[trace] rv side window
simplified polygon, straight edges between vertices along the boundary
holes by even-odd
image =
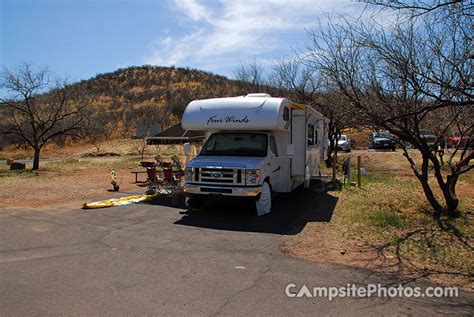
[[[269,139],[269,142],[270,148],[274,155],[278,157],[278,151],[276,143],[275,138],[272,134]]]
[[[315,145],[315,130],[314,125],[308,124],[307,135],[307,141],[308,145]]]
[[[283,120],[285,121],[289,121],[290,113],[289,108],[287,107],[285,107],[283,113]]]

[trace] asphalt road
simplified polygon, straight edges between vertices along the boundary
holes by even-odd
[[[397,284],[402,281],[396,276],[377,274],[370,271],[335,265],[321,265],[294,258],[279,251],[280,234],[297,234],[309,221],[329,221],[336,198],[326,194],[299,192],[275,198],[273,214],[258,218],[248,211],[245,205],[219,206],[203,214],[186,214],[183,209],[163,206],[166,202],[85,211],[73,206],[44,210],[5,208],[0,210],[0,316],[51,315],[242,315],[356,315],[360,316],[458,314],[472,315],[474,294],[461,292],[459,298],[340,298],[330,301],[324,298],[290,298],[285,295],[285,286],[290,283],[311,287],[328,286],[345,286],[349,283],[364,285],[368,283]],[[426,282],[418,281],[407,285],[426,287]]]

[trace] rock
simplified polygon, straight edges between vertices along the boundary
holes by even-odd
[[[341,255],[345,255],[346,254],[346,250],[343,249],[340,251]]]
[[[26,167],[25,163],[24,163],[15,162],[10,165],[10,170],[24,170]]]

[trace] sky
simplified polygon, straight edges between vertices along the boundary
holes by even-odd
[[[286,1],[256,0],[224,0],[218,1],[188,0],[0,0],[0,65],[11,69],[25,61],[33,63],[37,67],[49,67],[52,72],[73,81],[87,79],[99,74],[134,65],[180,66],[200,69],[227,76],[231,78],[240,63],[252,60],[264,65],[269,64],[276,59],[293,56],[294,52],[305,48],[308,42],[308,30],[314,29],[329,16],[349,15],[356,16],[362,11],[364,5],[350,0],[294,0]]]

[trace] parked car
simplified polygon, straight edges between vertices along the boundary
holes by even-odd
[[[428,146],[432,147],[438,140],[438,135],[432,132],[426,130],[422,130],[420,133],[420,137],[423,139],[424,139]],[[441,141],[441,138],[439,138],[439,143],[443,143]]]
[[[431,147],[437,142],[437,148],[432,150],[439,150],[444,148],[445,146],[445,142],[444,138],[439,138],[439,136],[435,133],[431,132],[427,130],[423,130],[421,131],[420,132],[420,138],[425,140],[428,146]],[[405,146],[404,147],[417,149],[418,147],[416,144],[412,144],[407,142],[403,142]]]
[[[350,138],[347,137],[347,135],[340,135],[340,136],[337,141],[337,149],[341,151],[350,152],[351,150],[351,142]]]
[[[453,148],[458,146],[458,143],[463,148],[468,144],[469,147],[474,147],[474,134],[468,135],[467,134],[461,137],[461,133],[459,132],[452,132],[446,139],[446,144],[448,148]]]
[[[368,142],[368,149],[390,149],[395,152],[396,144],[396,143],[392,135],[387,132],[377,131],[372,133],[369,137]]]

